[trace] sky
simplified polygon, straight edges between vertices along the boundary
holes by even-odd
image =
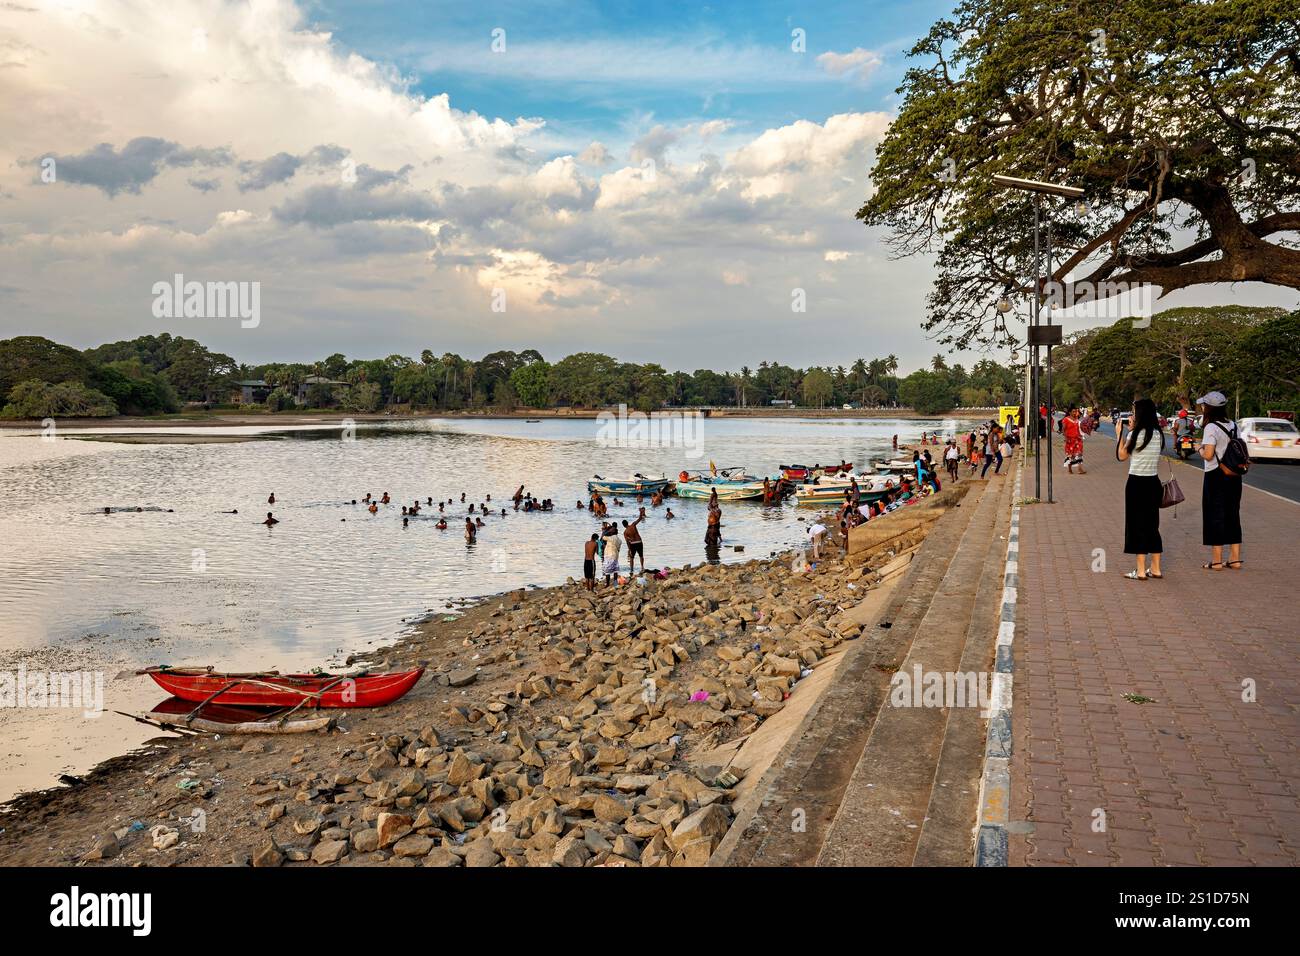
[[[950,354],[919,329],[932,264],[921,257],[891,261],[880,234],[853,219],[869,194],[873,151],[895,114],[907,50],[951,5],[947,2],[583,2],[349,2],[190,0],[0,0],[0,335],[39,334],[81,348],[168,330],[250,363],[451,351],[474,359],[494,350],[535,348],[552,361],[579,350],[678,369],[736,369],[762,361],[833,366],[894,353],[906,372],[938,353],[969,363],[980,356]],[[259,318],[161,314],[155,285],[184,281],[258,284]],[[1161,306],[1243,301],[1294,305],[1294,294],[1224,287],[1172,295]]]

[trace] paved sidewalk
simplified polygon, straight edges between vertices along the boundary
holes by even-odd
[[[1113,441],[1097,436],[1085,443],[1087,475],[1071,477],[1059,464],[1063,454],[1057,437],[1054,505],[1027,505],[1021,509],[1020,584],[1015,656],[1010,862],[1014,865],[1296,865],[1300,860],[1300,642],[1300,506],[1246,487],[1243,497],[1243,570],[1203,571],[1209,551],[1201,545],[1201,474],[1185,463],[1172,466],[1188,501],[1162,513],[1165,579],[1137,582],[1121,578],[1135,564],[1123,551],[1123,491],[1128,465],[1114,460]],[[1033,494],[1033,461],[1026,462],[1023,494]],[[1105,573],[1094,572],[1094,549],[1104,549]],[[1255,702],[1243,701],[1243,681],[1254,681]],[[1125,693],[1152,698],[1150,703],[1130,703]]]

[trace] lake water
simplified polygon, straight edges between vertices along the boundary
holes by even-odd
[[[264,440],[230,443],[133,445],[72,439],[44,440],[36,433],[0,433],[0,671],[104,671],[107,709],[147,710],[161,695],[147,678],[112,679],[120,671],[157,663],[210,664],[222,669],[338,667],[348,654],[390,642],[427,613],[454,609],[456,601],[525,586],[554,585],[581,574],[582,545],[600,521],[574,507],[592,475],[668,474],[715,464],[773,476],[781,463],[869,462],[888,457],[891,435],[910,442],[923,430],[952,433],[956,420],[707,419],[700,424],[698,458],[682,447],[602,447],[592,420],[438,419],[356,426],[355,440],[341,440],[339,427],[188,429],[196,435],[264,435]],[[87,719],[77,710],[0,708],[0,798],[51,783],[60,772],[78,772],[153,735],[149,729],[112,714]],[[744,561],[801,542],[809,509],[724,502],[722,561]],[[676,520],[651,507],[642,528],[650,567],[672,567],[704,561],[705,502],[669,498]],[[470,545],[462,534],[467,505],[491,497],[498,510]],[[554,499],[554,513],[516,513],[508,499],[521,483],[536,497]],[[350,501],[388,491],[393,502],[373,517]],[[400,506],[419,498],[425,511],[403,529]],[[610,509],[610,519],[634,518],[638,506],[631,500]],[[450,499],[447,531],[436,530],[437,501]],[[258,523],[269,509],[282,521],[272,529]],[[103,507],[157,509],[102,514]]]

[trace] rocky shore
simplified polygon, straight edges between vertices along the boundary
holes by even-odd
[[[154,865],[703,866],[730,826],[738,770],[694,764],[690,758],[747,737],[784,707],[793,689],[862,628],[843,612],[863,600],[892,551],[849,565],[834,556],[808,567],[798,554],[728,566],[701,565],[590,593],[574,582],[546,590],[509,592],[458,616],[427,621],[413,636],[365,661],[377,669],[426,662],[429,672],[408,696],[388,708],[342,712],[335,732],[297,736],[158,738],[144,751],[109,762],[70,787],[24,795],[7,806],[0,838],[0,862],[23,865]]]

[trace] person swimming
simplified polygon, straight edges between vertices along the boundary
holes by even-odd
[[[268,512],[265,520],[261,524],[268,526],[272,526],[279,523],[278,519],[275,519],[272,512]]]
[[[666,510],[665,516],[666,520],[672,520],[675,516],[670,506]]]
[[[465,538],[468,543],[474,543],[476,539],[476,528],[472,520],[467,516],[465,526]]]
[[[372,515],[377,513],[378,509],[378,505],[372,501],[369,506],[368,510]]]
[[[409,522],[409,518],[404,516],[403,520],[402,525],[404,528],[408,527]]]
[[[386,505],[390,503],[391,501],[389,494],[386,490],[381,497],[381,503]]]
[[[269,496],[267,502],[269,504],[274,504],[276,500],[274,493],[272,492]]]
[[[408,510],[406,506],[402,506],[401,511],[401,513],[404,517],[408,514]]]
[[[103,514],[107,515],[111,513],[111,509],[108,505],[103,508]]]
[[[438,529],[443,530],[447,529],[448,525],[445,518],[441,518],[435,526]]]

